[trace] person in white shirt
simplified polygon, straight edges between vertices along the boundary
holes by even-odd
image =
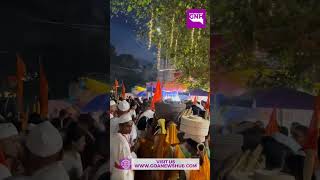
[[[118,116],[111,119],[110,122],[110,132],[113,133],[117,133],[118,131],[118,126],[119,118],[123,115],[129,112],[130,108],[130,107],[129,103],[125,100],[121,101],[120,101],[117,106],[117,114]]]
[[[153,112],[149,106],[147,109],[147,110],[142,113],[139,117],[137,121],[138,130],[137,131],[138,137],[144,137],[145,135],[145,131],[147,123],[147,122],[149,119],[153,119],[154,117],[154,110]]]
[[[114,118],[116,114],[117,109],[117,105],[115,101],[111,100],[110,103],[110,119]]]
[[[129,114],[130,108],[130,107],[129,103],[125,100],[121,101],[120,101],[117,108],[118,108],[118,113],[117,111],[118,116],[110,120],[110,130],[111,134],[118,133],[119,129],[119,122],[122,116],[128,114],[131,116],[130,112]],[[134,146],[133,145],[137,138],[137,129],[135,124],[133,124],[131,133],[126,135],[127,137],[128,135],[127,139],[130,145],[130,146]],[[110,136],[111,138],[111,135]]]
[[[137,107],[137,105],[135,101],[132,101],[130,105],[130,112],[129,112],[131,115],[134,121],[135,121],[135,120],[137,117],[136,111]]]
[[[66,139],[64,143],[64,151],[63,164],[69,176],[70,180],[77,180],[81,178],[83,174],[83,169],[81,157],[80,153],[84,150],[86,143],[86,132],[82,129],[75,123],[72,123],[68,128],[67,130]]]
[[[110,143],[112,144],[110,152],[111,178],[111,180],[134,180],[134,174],[133,170],[129,169],[124,169],[121,165],[121,161],[125,159],[132,159],[132,152],[126,136],[127,135],[131,133],[133,122],[130,115],[126,114],[119,119],[119,131],[116,133],[112,134]]]
[[[17,174],[21,173],[22,165],[19,156],[23,150],[22,146],[19,139],[19,135],[17,130],[15,126],[11,123],[1,123],[0,126],[0,152],[1,154],[2,152],[5,157],[5,161],[3,165],[2,169],[6,168],[9,170],[10,174]]]
[[[63,154],[62,148],[63,146],[63,141],[61,136],[58,130],[50,123],[50,122],[46,121],[33,128],[28,136],[27,136],[25,144],[26,148],[25,162],[26,166],[27,174],[31,175],[31,180],[70,180],[67,173],[61,162]]]

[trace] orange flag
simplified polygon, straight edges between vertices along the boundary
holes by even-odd
[[[209,91],[207,101],[205,107],[206,110],[210,110],[210,93]]]
[[[194,105],[198,104],[197,103],[197,96],[195,96],[193,102]]]
[[[156,86],[155,94],[154,95],[152,99],[151,105],[151,109],[154,110],[155,110],[155,103],[162,101],[162,93],[160,81],[158,79]]]
[[[319,126],[320,110],[320,96],[317,96],[315,99],[315,105],[313,115],[311,120],[310,123],[307,136],[306,142],[304,146],[304,149],[308,149],[317,150],[318,142],[319,131],[318,126]]]
[[[114,86],[117,88],[119,87],[119,84],[116,78]]]
[[[40,114],[42,118],[46,118],[48,114],[48,82],[45,73],[44,68],[42,64],[40,64]]]
[[[276,117],[277,115],[276,108],[274,108],[271,115],[269,122],[265,130],[266,130],[266,135],[270,136],[277,132],[279,132],[279,129],[277,121],[277,117]]]
[[[24,63],[20,55],[17,54],[17,70],[16,74],[17,78],[17,90],[16,94],[17,100],[17,104],[18,112],[23,113],[24,109],[23,94],[23,83],[24,85],[23,79],[25,75],[26,71],[26,68]]]
[[[122,87],[121,96],[124,100],[125,96],[125,93],[126,91],[124,83],[122,81]]]
[[[114,85],[115,93],[116,97],[117,95],[118,91],[117,93],[119,85],[119,84],[117,80],[118,79],[115,79]]]

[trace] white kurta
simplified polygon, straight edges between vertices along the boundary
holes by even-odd
[[[0,180],[2,180],[11,176],[11,173],[7,167],[1,164],[0,165]]]
[[[110,151],[111,157],[110,155],[111,180],[134,180],[134,172],[131,170],[125,170],[119,169],[115,167],[115,163],[119,165],[120,167],[120,161],[125,158],[130,159],[132,158],[132,156],[128,141],[127,140],[122,134],[118,133],[114,134],[113,134],[111,138],[111,145],[112,143],[111,149],[111,153]]]
[[[111,138],[112,134],[114,134],[118,133],[119,129],[119,118],[116,117],[110,120],[110,136]],[[132,130],[130,134],[130,138],[129,136],[128,141],[129,142],[131,146],[132,145],[134,144],[134,140],[137,139],[137,128],[135,124],[132,125]]]
[[[135,110],[131,109],[129,113],[130,113],[133,118],[136,118],[137,117],[136,112]]]
[[[63,165],[62,166],[62,162],[57,162],[50,165],[46,166],[39,170],[35,173],[33,175],[31,178],[33,180],[69,180],[69,177]]]
[[[110,122],[110,138],[112,134],[118,133],[119,128],[119,124],[118,121],[119,123],[119,118],[117,117],[115,117],[111,119]]]
[[[65,168],[65,169],[69,175],[69,177],[77,178],[77,179],[81,177],[83,174],[83,170],[81,158],[80,154],[78,152],[75,154],[72,152],[66,151],[64,154],[63,161],[63,165]]]
[[[154,112],[152,110],[148,110],[144,112],[140,115],[139,119],[141,119],[143,117],[147,117],[147,119],[150,119],[154,117]]]

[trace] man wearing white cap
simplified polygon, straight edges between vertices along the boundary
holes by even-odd
[[[114,100],[111,100],[110,103],[110,119],[114,118],[115,116],[116,110],[117,112],[117,105]]]
[[[118,131],[118,127],[119,117],[129,112],[130,108],[130,106],[128,102],[124,100],[122,101],[120,101],[117,106],[118,110],[117,113],[118,117],[115,117],[110,120],[110,132],[115,133],[119,132]]]
[[[33,128],[28,136],[27,136],[25,145],[26,147],[26,167],[27,172],[31,177],[32,180],[69,180],[68,175],[61,162],[63,154],[62,151],[63,143],[62,138],[58,130],[50,123],[50,122],[46,121]]]
[[[128,114],[129,114],[130,108],[130,104],[125,100],[121,101],[120,101],[118,105],[118,117],[116,118],[111,119],[110,124],[110,132],[114,133],[118,133],[119,127],[119,122],[121,118],[121,116]],[[132,129],[131,133],[130,133],[125,136],[128,136],[128,140],[130,144],[130,146],[132,146],[137,137],[137,129],[135,124],[133,122]]]
[[[137,123],[138,129],[137,127],[138,131],[137,129],[138,133],[137,131],[139,137],[144,137],[146,132],[145,132],[147,125],[148,120],[154,118],[154,110],[153,112],[151,108],[148,104],[146,107],[146,109],[139,117]]]
[[[131,149],[129,144],[126,138],[126,135],[130,134],[132,129],[133,122],[131,117],[130,114],[126,114],[120,117],[119,120],[119,130],[116,134],[112,134],[110,143],[112,144],[110,152],[111,178],[111,180],[133,180],[134,178],[134,173],[132,170],[128,169],[124,169],[121,165],[121,161],[124,159],[131,159],[132,157]]]
[[[0,126],[0,150],[3,154],[5,157],[4,162],[0,162],[0,179],[3,178],[6,173],[7,177],[11,176],[11,175],[10,171],[14,172],[17,170],[12,168],[16,165],[18,165],[13,163],[13,162],[17,162],[19,153],[22,151],[22,147],[18,139],[18,132],[15,126],[11,123],[1,123]]]

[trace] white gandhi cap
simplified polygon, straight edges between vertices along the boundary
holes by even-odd
[[[26,145],[30,152],[38,156],[43,157],[48,157],[57,153],[62,149],[63,145],[63,141],[61,136],[59,132],[50,122],[46,121],[42,123],[33,128],[30,133],[27,137],[26,141]]]
[[[110,101],[110,106],[112,106],[116,105],[115,101],[113,100]]]
[[[13,136],[18,135],[18,132],[15,126],[11,123],[1,123],[0,126],[0,139],[3,139],[8,138]]]
[[[128,111],[130,108],[130,104],[125,100],[121,101],[120,101],[118,105],[118,109],[121,111]]]
[[[127,113],[123,115],[119,118],[119,124],[126,123],[132,121],[132,117],[131,117],[130,113]]]

